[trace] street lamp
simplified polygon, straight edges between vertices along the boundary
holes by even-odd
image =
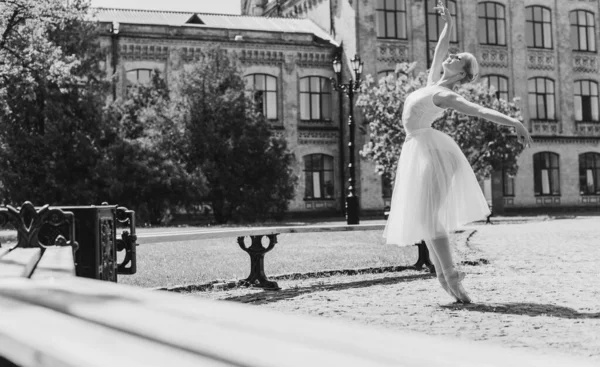
[[[355,136],[353,105],[354,92],[359,89],[361,82],[361,76],[363,68],[363,63],[357,54],[351,61],[351,66],[355,75],[355,79],[351,78],[348,83],[342,83],[341,78],[342,64],[339,58],[333,59],[333,67],[337,79],[331,78],[332,86],[334,90],[345,93],[349,98],[349,104],[350,106],[348,124],[349,130],[349,140],[348,144],[349,152],[349,161],[348,166],[349,172],[348,185],[348,193],[346,197],[346,214],[347,224],[359,224],[359,202],[355,190],[355,150],[354,146]]]

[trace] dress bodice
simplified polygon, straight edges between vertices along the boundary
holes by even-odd
[[[408,95],[405,101],[402,116],[402,122],[406,132],[408,134],[414,131],[430,127],[433,122],[443,113],[444,108],[439,107],[434,104],[432,98],[435,93],[444,89],[444,87],[434,85],[430,85],[415,91]]]

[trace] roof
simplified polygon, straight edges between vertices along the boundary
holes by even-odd
[[[199,27],[257,31],[312,34],[325,40],[335,43],[331,36],[310,19],[271,17],[245,16],[241,15],[203,13],[173,11],[107,8],[93,8],[94,14],[92,19],[102,22],[129,24],[159,25]]]

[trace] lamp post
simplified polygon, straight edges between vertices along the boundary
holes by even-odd
[[[353,111],[354,107],[353,102],[354,96],[354,92],[359,89],[361,82],[361,76],[363,67],[363,63],[357,54],[351,61],[351,66],[355,75],[354,79],[351,78],[347,83],[342,83],[341,78],[342,65],[339,58],[333,59],[333,67],[337,79],[331,78],[332,86],[334,90],[345,93],[349,98],[349,106],[350,106],[348,123],[349,133],[349,141],[348,143],[349,153],[348,172],[349,170],[348,187],[348,192],[346,198],[346,214],[347,224],[359,224],[359,202],[355,190],[355,130],[354,115]]]

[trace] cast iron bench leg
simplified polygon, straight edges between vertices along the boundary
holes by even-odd
[[[281,289],[276,282],[269,280],[265,274],[264,269],[264,255],[271,250],[272,250],[277,242],[277,234],[266,235],[269,239],[269,245],[265,248],[262,244],[262,239],[265,235],[248,236],[251,238],[251,246],[246,247],[244,241],[244,237],[238,237],[237,241],[241,249],[249,254],[251,263],[250,275],[244,280],[252,286],[263,288],[266,290],[279,290]]]
[[[423,265],[427,266],[429,270],[431,273],[435,273],[435,268],[431,261],[430,262],[429,252],[426,246],[425,241],[421,241],[421,242],[416,244],[418,247],[418,258],[417,262],[412,266],[416,268],[416,269],[420,269],[424,266]]]

